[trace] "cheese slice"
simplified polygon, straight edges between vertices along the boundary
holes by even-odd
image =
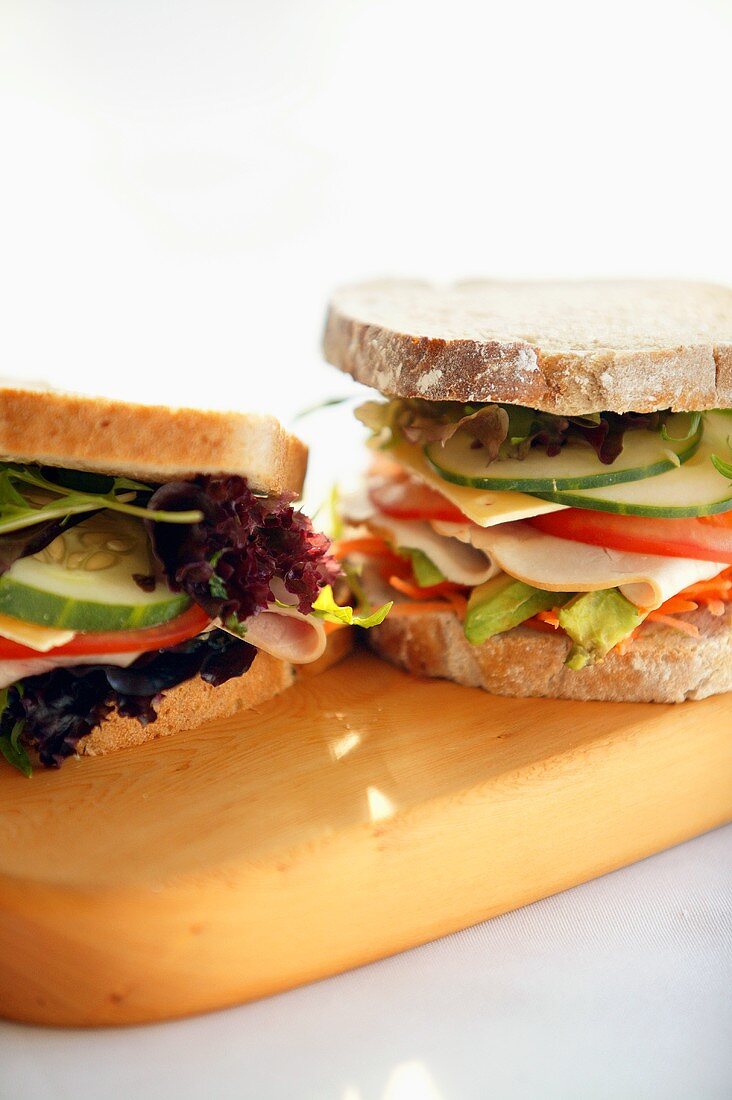
[[[474,525],[459,525],[433,521],[433,527],[441,534],[462,540],[484,551],[504,572],[534,587],[549,591],[584,592],[617,587],[628,600],[643,610],[651,611],[693,583],[712,578],[728,567],[725,563],[720,563],[633,553],[583,544],[545,534],[525,522],[482,529]]]
[[[408,469],[458,508],[471,521],[483,528],[562,510],[567,506],[541,500],[528,494],[514,491],[487,491],[453,484],[444,480],[433,471],[419,446],[407,443],[399,443],[387,452],[389,457]]]
[[[68,643],[75,637],[75,631],[48,628],[44,626],[23,621],[0,613],[0,636],[16,643],[43,653]]]
[[[310,663],[322,656],[326,646],[325,628],[321,620],[302,614],[293,607],[281,607],[271,603],[266,609],[244,621],[245,633],[244,640],[277,658],[296,664]],[[228,629],[219,623],[221,629]],[[238,637],[233,631],[226,631]]]

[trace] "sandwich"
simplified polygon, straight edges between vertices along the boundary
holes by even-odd
[[[395,600],[393,612],[369,637],[378,654],[417,675],[441,677],[504,695],[623,701],[678,702],[732,690],[732,291],[723,287],[676,282],[471,282],[444,289],[401,280],[347,287],[334,295],[326,322],[324,348],[328,361],[382,395],[361,405],[355,415],[369,428],[372,463],[360,489],[341,502],[348,528],[337,552],[368,598]]]
[[[326,647],[326,623],[367,625],[387,612],[361,617],[335,603],[332,586],[341,573],[328,541],[293,504],[301,490],[306,466],[307,448],[272,417],[144,406],[5,385],[0,396],[0,753],[23,773],[30,774],[34,756],[46,767],[57,767],[70,755],[98,755],[174,733],[264,702],[293,683],[293,666],[318,661]]]

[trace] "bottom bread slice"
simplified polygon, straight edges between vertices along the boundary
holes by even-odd
[[[213,687],[197,676],[166,692],[159,707],[157,720],[144,726],[135,718],[123,717],[114,711],[97,727],[77,744],[79,754],[100,755],[135,746],[161,737],[196,728],[206,722],[219,718],[229,717],[238,711],[261,705],[293,684],[294,672],[292,666],[259,650],[248,672],[217,687]]]
[[[732,604],[725,605],[725,614],[717,617],[701,609],[683,618],[699,628],[698,638],[657,623],[647,623],[624,652],[612,651],[602,663],[575,672],[563,665],[571,643],[565,634],[540,632],[527,627],[518,627],[474,647],[465,638],[460,620],[452,610],[434,610],[405,615],[391,614],[381,626],[369,631],[369,644],[380,656],[418,676],[443,678],[501,695],[546,697],[587,700],[670,703],[702,698],[732,690]]]

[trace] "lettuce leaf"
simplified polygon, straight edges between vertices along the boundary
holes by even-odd
[[[317,598],[312,604],[312,614],[321,620],[339,624],[351,625],[367,629],[380,624],[386,617],[393,605],[393,601],[388,602],[367,615],[356,614],[351,606],[341,606],[336,603],[331,585],[326,585],[321,590]]]
[[[89,733],[115,708],[121,716],[136,718],[143,726],[156,720],[158,707],[166,691],[196,676],[215,687],[247,672],[258,652],[254,647],[218,629],[169,648],[146,652],[126,668],[104,664],[59,667],[25,679],[0,692],[0,751],[9,763],[28,776],[32,772],[26,748],[36,749],[42,766],[59,767],[67,757],[75,753],[79,739]]]
[[[412,569],[416,583],[421,588],[431,587],[445,581],[446,577],[442,572],[422,550],[406,547],[399,547],[397,552],[411,562]]]
[[[31,777],[33,769],[26,750],[19,740],[25,725],[24,721],[21,717],[11,724],[2,720],[8,708],[9,698],[9,688],[6,687],[0,691],[0,752],[7,762],[27,777]],[[19,697],[21,692],[16,688]]]
[[[437,402],[418,399],[394,399],[386,402],[368,401],[355,410],[356,417],[370,429],[377,442],[386,446],[402,438],[419,445],[435,442],[445,443],[461,428],[484,447],[489,461],[495,459],[508,431],[509,416],[500,405],[464,405],[454,402]]]
[[[593,449],[602,463],[611,465],[622,452],[625,431],[636,429],[664,432],[669,412],[617,414],[606,412],[573,417],[560,416],[520,406],[493,404],[463,404],[458,402],[395,398],[384,402],[369,401],[358,408],[354,415],[372,431],[372,445],[385,449],[402,439],[421,446],[436,442],[445,443],[459,430],[472,437],[474,448],[481,448],[487,465],[499,458],[522,458],[533,448],[544,449],[548,457],[556,456],[569,439],[584,441]],[[692,418],[690,433],[695,426]]]
[[[320,589],[340,576],[340,567],[330,553],[330,540],[323,534],[315,531],[309,518],[293,508],[290,494],[267,498],[251,492],[246,479],[236,475],[216,477],[203,475],[190,482],[169,482],[159,488],[150,500],[150,508],[186,512],[196,509],[202,520],[188,526],[154,522],[147,523],[154,555],[162,566],[172,591],[184,591],[214,619],[243,621],[265,608],[275,595],[271,586],[276,579],[282,582],[302,614],[308,614]]]
[[[4,463],[0,468],[0,535],[20,530],[53,520],[62,520],[68,517],[106,509],[134,516],[138,518],[169,523],[189,524],[198,522],[202,517],[198,511],[151,511],[145,506],[153,487],[124,478],[99,477],[96,482],[98,492],[73,487],[75,481],[73,471],[58,471],[58,481],[46,477],[40,467]],[[132,504],[141,492],[145,498],[142,504]]]

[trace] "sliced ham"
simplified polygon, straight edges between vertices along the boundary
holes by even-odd
[[[723,563],[633,553],[588,545],[544,534],[527,523],[518,522],[487,528],[436,522],[432,525],[440,534],[466,542],[487,554],[500,569],[519,580],[547,591],[582,592],[617,587],[628,600],[644,610],[653,610],[691,584],[714,577],[728,567]]]
[[[302,614],[292,607],[280,607],[272,603],[267,609],[244,621],[245,640],[256,647],[282,660],[297,664],[311,663],[316,660],[323,654],[326,643],[325,630],[322,621]]]
[[[377,511],[371,506],[368,522],[369,529],[382,536],[396,549],[413,549],[423,552],[448,580],[454,583],[473,587],[485,582],[499,571],[484,553],[460,540],[438,534],[428,522],[416,520],[398,520]]]
[[[102,664],[115,665],[119,667],[128,667],[140,656],[140,652],[115,654],[98,654],[82,656],[54,657],[42,657],[25,660],[0,660],[0,690],[25,678],[38,675],[62,667],[71,667],[92,664]]]

